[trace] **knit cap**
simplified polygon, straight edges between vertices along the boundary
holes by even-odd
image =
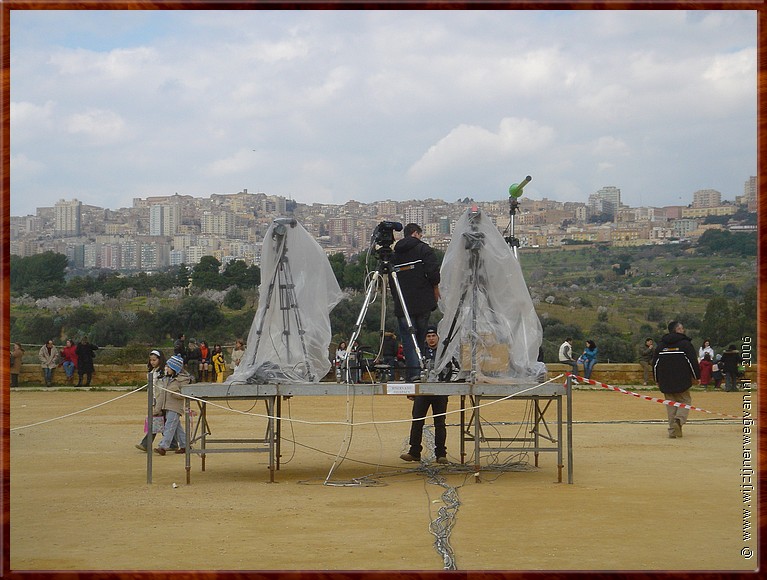
[[[183,360],[179,355],[174,355],[167,359],[166,364],[168,367],[172,369],[175,373],[179,373],[183,368]]]

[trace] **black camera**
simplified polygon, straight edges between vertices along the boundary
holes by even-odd
[[[372,237],[374,244],[381,247],[390,248],[394,241],[394,231],[403,231],[403,226],[400,222],[387,221],[383,221],[378,224],[373,232]]]

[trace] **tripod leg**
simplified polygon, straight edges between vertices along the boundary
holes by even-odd
[[[346,369],[344,375],[344,382],[350,383],[349,363],[350,357],[354,343],[358,338],[361,330],[361,326],[373,297],[377,290],[379,283],[383,284],[383,279],[377,270],[373,276],[367,290],[363,304],[354,326],[352,334],[347,344],[347,348],[345,360]],[[385,287],[383,287],[381,292],[385,292]]]
[[[422,354],[419,346],[416,334],[416,330],[413,324],[408,311],[396,273],[394,270],[391,274],[397,294],[403,311],[404,317],[408,326],[408,330],[412,337],[417,357],[421,364],[421,370],[423,370],[422,362],[423,360]]]

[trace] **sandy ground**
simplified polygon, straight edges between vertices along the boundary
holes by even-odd
[[[429,526],[445,505],[441,494],[452,489],[460,502],[448,538],[449,552],[457,570],[753,570],[759,565],[755,539],[743,541],[744,505],[741,489],[743,422],[693,411],[682,439],[667,439],[664,406],[613,391],[575,391],[574,396],[574,484],[557,483],[556,453],[540,454],[539,468],[533,468],[533,454],[484,453],[480,463],[526,462],[527,469],[514,471],[483,469],[477,482],[470,469],[454,466],[437,470],[402,462],[397,458],[406,447],[408,424],[387,421],[409,419],[410,404],[404,397],[357,397],[353,410],[354,422],[376,421],[353,429],[298,422],[345,420],[348,402],[342,397],[295,397],[284,404],[284,415],[297,421],[284,426],[281,470],[270,484],[267,453],[208,454],[205,472],[198,457],[192,457],[191,485],[185,484],[184,455],[153,456],[152,485],[147,483],[147,457],[133,446],[141,439],[146,401],[143,391],[115,400],[120,392],[12,392],[9,399],[11,433],[10,570],[443,570],[444,560]],[[214,437],[263,435],[262,418],[208,407]],[[743,393],[694,392],[692,404],[715,412],[743,416]],[[526,412],[526,403],[514,400],[482,409],[482,419],[488,422],[518,422]],[[458,414],[448,417],[448,458],[460,464]],[[263,413],[263,405],[237,400],[231,409]],[[32,423],[69,414],[110,400],[88,412],[30,427]],[[485,426],[509,435],[520,426]],[[451,397],[449,411],[457,410],[459,397]],[[750,559],[741,554],[749,547],[755,552]]]

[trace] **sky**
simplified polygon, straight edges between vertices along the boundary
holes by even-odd
[[[724,199],[734,200],[757,167],[757,11],[500,10],[496,11],[311,11],[104,11],[12,10],[10,20],[10,215],[26,215],[65,199],[112,209],[131,207],[134,198],[179,194],[208,198],[212,193],[263,192],[310,204],[426,199],[493,201],[507,199],[509,185],[533,176],[524,193],[528,198],[579,202],[606,185],[619,187],[626,205],[687,205],[697,189],[719,189]]]

